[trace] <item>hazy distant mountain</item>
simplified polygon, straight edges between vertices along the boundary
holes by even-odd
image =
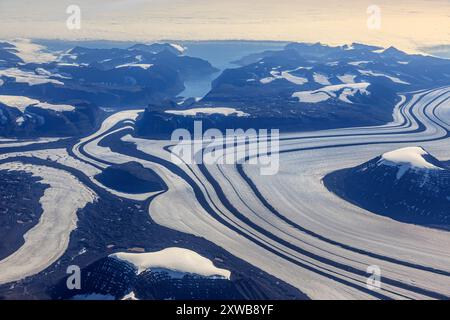
[[[100,113],[98,107],[113,108],[145,107],[149,104],[168,99],[174,99],[184,88],[184,81],[211,74],[217,71],[210,63],[204,60],[183,55],[184,48],[175,44],[138,44],[126,49],[96,49],[76,47],[63,53],[57,52],[50,52],[52,58],[44,61],[34,60],[41,52],[21,52],[28,47],[35,51],[37,46],[30,42],[25,42],[26,46],[19,46],[12,42],[0,42],[0,134],[8,136],[45,136],[62,135],[69,136],[88,133],[97,124]],[[32,59],[25,61],[19,57],[24,55]]]
[[[89,133],[96,127],[99,122],[102,112],[97,106],[86,103],[78,103],[73,105],[59,104],[54,104],[20,96],[0,95],[0,135],[12,137],[61,136],[77,136]]]
[[[420,147],[409,147],[386,153],[359,166],[331,173],[324,178],[324,182],[328,189],[345,199],[367,210],[404,222],[423,225],[450,230],[450,167],[437,159]]]
[[[182,46],[177,44],[161,43],[154,43],[152,44],[136,44],[129,48],[129,50],[135,50],[142,51],[154,54],[156,54],[166,50],[176,55],[183,55],[186,49]]]
[[[202,59],[182,55],[184,52],[184,47],[174,44],[166,44],[156,43],[151,45],[141,44],[136,44],[127,49],[120,49],[116,48],[108,49],[96,49],[80,47],[75,47],[62,56],[62,61],[68,63],[83,64],[103,70],[109,70],[117,68],[138,67],[145,69],[149,69],[153,66],[158,66],[170,69],[179,73],[182,80],[208,75],[218,71],[210,63]]]
[[[15,54],[18,49],[13,44],[3,43],[0,47],[0,94],[21,95],[30,98],[49,100],[59,103],[66,103],[74,100],[94,103],[100,106],[111,107],[145,106],[155,99],[174,98],[184,89],[183,82],[188,79],[209,75],[217,71],[210,63],[202,59],[185,56],[181,54],[182,47],[172,44],[136,45],[128,49],[95,49],[80,47],[76,47],[64,53],[54,53],[56,59],[44,63],[32,62],[25,63]]]
[[[447,84],[450,82],[450,60],[418,55],[410,55],[392,47],[385,49],[378,47],[355,43],[350,45],[335,47],[320,44],[290,43],[283,50],[262,52],[245,57],[236,63],[244,66],[225,70],[213,83],[211,91],[201,100],[191,105],[178,107],[179,109],[221,107],[234,108],[247,114],[247,117],[222,117],[208,118],[214,127],[222,128],[234,123],[234,127],[264,127],[295,131],[382,124],[392,121],[392,110],[399,98],[397,93]],[[161,109],[150,106],[145,117],[172,127],[187,126],[194,120],[161,113]],[[142,126],[149,126],[146,121]]]
[[[357,123],[383,123],[390,115],[390,108],[385,108],[386,104],[392,103],[396,92],[426,86],[435,86],[450,82],[450,61],[436,58],[416,55],[409,55],[392,47],[387,49],[359,44],[353,44],[349,46],[333,47],[317,44],[292,43],[287,45],[284,50],[264,53],[262,58],[256,62],[240,68],[227,70],[214,82],[212,90],[202,101],[206,104],[226,104],[238,107],[245,106],[246,110],[257,109],[258,114],[262,112],[270,114],[275,117],[279,114],[297,116],[301,122],[304,117],[319,117],[322,121],[326,114],[345,119],[345,108],[351,108]]]

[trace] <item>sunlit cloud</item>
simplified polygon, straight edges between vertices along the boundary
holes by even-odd
[[[57,0],[28,1],[24,0],[1,0],[0,5],[0,37],[5,38],[17,37],[38,38],[131,40],[146,41],[165,39],[190,40],[228,39],[277,40],[302,41],[313,42],[319,41],[332,44],[339,44],[357,41],[387,46],[394,45],[407,50],[414,50],[419,47],[450,44],[450,6],[448,0],[373,1],[361,0],[342,1],[332,0],[313,1],[301,0],[230,0],[226,1],[208,0]],[[69,4],[77,4],[82,10],[83,27],[79,30],[69,30],[65,27],[66,9]],[[380,9],[380,28],[368,28],[367,22],[370,17],[367,9],[373,5]]]

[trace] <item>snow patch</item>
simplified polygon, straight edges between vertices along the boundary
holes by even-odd
[[[85,64],[72,63],[60,62],[58,62],[57,65],[59,66],[66,67],[64,66],[71,67],[79,67]]]
[[[350,65],[356,66],[360,66],[362,64],[366,64],[371,62],[369,61],[355,61],[347,63]]]
[[[44,109],[53,110],[57,112],[69,112],[75,110],[75,106],[60,104],[51,104],[46,102],[42,102],[36,99],[32,99],[27,97],[21,96],[4,95],[0,95],[0,103],[4,104],[10,107],[17,108],[20,112],[24,113],[26,108],[30,106],[34,107],[38,107]]]
[[[249,114],[245,113],[234,108],[221,107],[215,108],[209,107],[205,107],[207,108],[195,108],[184,110],[166,110],[165,113],[184,116],[195,116],[198,114],[206,114],[210,115],[213,114],[221,114],[227,116],[231,115],[235,115],[239,117],[249,116]]]
[[[320,102],[325,101],[331,98],[331,97],[328,93],[316,90],[317,91],[306,91],[296,92],[291,96],[299,99],[299,102],[310,103],[316,103]]]
[[[303,77],[295,76],[291,74],[287,71],[283,71],[281,74],[281,77],[290,82],[298,85],[302,85],[308,82],[308,79]]]
[[[298,98],[299,102],[310,103],[316,103],[326,101],[331,98],[337,98],[342,101],[348,103],[352,103],[348,98],[349,96],[353,96],[357,93],[366,94],[370,93],[366,90],[369,85],[366,81],[362,83],[344,84],[326,86],[316,90],[308,91],[302,91],[293,93],[292,97]],[[343,90],[339,96],[337,96],[337,92],[343,89]]]
[[[407,147],[388,152],[383,154],[377,164],[378,165],[396,166],[400,168],[397,174],[397,179],[400,179],[407,171],[411,169],[430,170],[445,170],[427,161],[424,157],[430,154],[420,147]]]
[[[16,120],[16,124],[20,126],[23,126],[21,125],[25,122],[25,118],[22,116],[18,117]]]
[[[212,261],[204,257],[193,251],[187,249],[172,247],[157,252],[141,253],[131,253],[121,252],[110,255],[110,257],[127,262],[135,267],[139,273],[148,270],[163,269],[173,271],[180,274],[195,274],[206,277],[215,277],[227,279],[230,279],[231,272],[227,270],[215,267]]]
[[[134,292],[135,291],[131,291],[131,292],[125,295],[121,300],[138,300],[140,299],[136,298],[136,296]]]
[[[170,46],[171,46],[175,49],[181,53],[179,54],[183,54],[187,49],[188,48],[184,47],[181,45],[173,43],[171,43]]]
[[[38,74],[28,71],[24,71],[17,68],[7,68],[9,69],[0,70],[0,77],[7,77],[14,78],[16,83],[26,83],[31,86],[49,83],[61,85],[64,85],[64,83],[58,80],[49,78],[49,75]]]
[[[36,104],[40,102],[39,100],[33,99],[26,97],[22,96],[2,95],[0,95],[0,103],[1,103],[10,107],[16,108],[22,112],[23,114],[25,111],[26,107],[30,106],[31,105]]]
[[[28,39],[17,39],[8,42],[14,45],[17,52],[13,52],[26,63],[46,63],[54,61],[58,58],[56,55],[44,51],[47,49],[43,46],[33,43]]]
[[[35,71],[35,73],[42,76],[51,77],[55,77],[65,79],[69,79],[71,78],[61,75],[62,74],[53,73],[45,69],[41,68],[36,68]]]
[[[75,107],[71,105],[59,104],[52,104],[44,102],[40,102],[37,104],[32,106],[35,107],[40,107],[38,108],[53,110],[57,112],[70,112],[76,109],[75,108]]]
[[[268,84],[272,82],[278,78],[272,77],[268,77],[260,79],[260,83],[264,84]]]
[[[357,71],[363,75],[369,76],[384,77],[385,77],[396,83],[409,85],[410,83],[404,81],[396,77],[388,75],[383,73],[379,73],[368,70],[359,70]]]
[[[131,67],[136,67],[143,68],[141,69],[147,70],[153,66],[153,64],[147,64],[133,63],[129,63],[127,64],[123,64],[115,67],[116,69],[120,68]]]

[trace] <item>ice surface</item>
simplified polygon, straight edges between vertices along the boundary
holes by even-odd
[[[129,263],[136,267],[139,273],[149,269],[166,269],[177,272],[195,274],[207,277],[212,277],[216,276],[229,279],[231,274],[229,270],[222,269],[215,267],[212,261],[202,256],[191,250],[173,247],[156,252],[142,253],[131,253],[121,252],[113,254],[110,256]]]

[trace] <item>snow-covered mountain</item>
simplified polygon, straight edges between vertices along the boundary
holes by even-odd
[[[23,96],[5,95],[0,95],[0,135],[5,136],[23,137],[50,136],[77,136],[88,133],[97,125],[102,112],[97,106],[89,103],[78,102],[72,105],[64,104],[55,104]]]
[[[360,125],[375,125],[392,121],[392,108],[398,100],[397,93],[411,91],[420,88],[444,85],[450,83],[450,61],[429,56],[408,54],[392,47],[385,49],[380,47],[357,44],[333,47],[321,44],[290,43],[281,51],[269,51],[243,58],[240,62],[241,67],[225,70],[214,82],[211,91],[195,106],[214,106],[238,108],[254,117],[271,117],[275,126],[297,130],[305,130]]]
[[[210,74],[218,71],[210,63],[204,60],[184,55],[184,49],[181,45],[156,43],[151,45],[141,44],[136,44],[127,49],[111,48],[113,49],[103,49],[80,47],[76,47],[62,54],[60,58],[60,64],[66,64],[88,66],[94,67],[100,70],[110,70],[122,68],[140,68],[145,70],[149,70],[156,66],[167,68],[179,73],[181,79],[186,80]]]
[[[80,290],[68,290],[66,286],[66,277],[52,289],[52,297],[60,299],[91,300],[135,299],[178,300],[191,300],[256,299],[261,298],[262,287],[253,280],[237,276],[231,277],[230,271],[216,267],[212,261],[191,250],[177,247],[171,247],[160,251],[143,253],[118,252],[94,262],[82,270],[82,280],[83,285]],[[277,292],[267,292],[268,297],[277,298]]]
[[[145,107],[149,104],[166,99],[174,99],[184,88],[184,81],[213,73],[217,71],[208,61],[183,55],[184,47],[174,44],[138,44],[126,49],[109,48],[101,49],[78,47],[62,52],[50,51],[46,48],[27,40],[17,40],[9,42],[0,42],[0,134],[8,136],[49,136],[60,135],[69,136],[83,134],[92,129],[98,122],[101,113],[98,107],[113,108]]]
[[[421,147],[408,147],[388,152],[359,166],[331,173],[324,178],[325,185],[333,192],[351,202],[370,211],[404,222],[423,225],[450,230],[450,169],[447,164],[438,160]]]

